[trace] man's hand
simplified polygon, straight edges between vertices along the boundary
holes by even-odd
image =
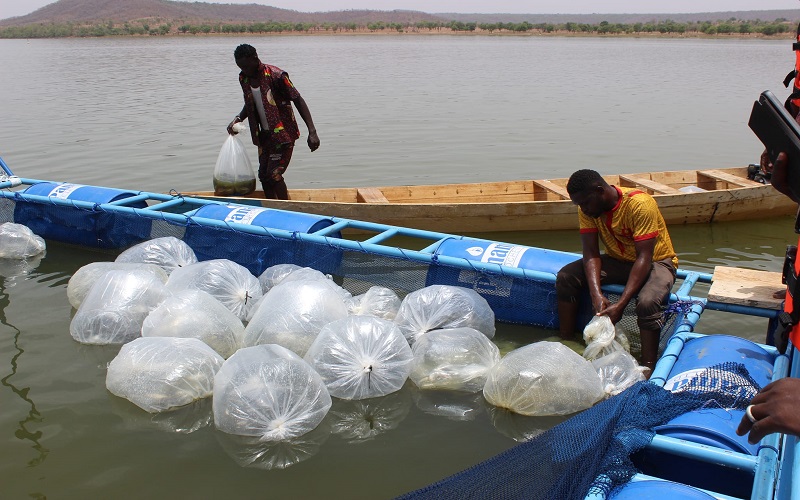
[[[607,315],[613,324],[617,324],[621,319],[623,315],[625,307],[621,303],[617,302],[609,305],[603,309],[598,311],[596,315]]]
[[[227,126],[227,130],[228,134],[233,135],[237,134],[237,133],[233,128],[234,125],[242,121],[239,116],[236,116],[232,122]]]
[[[610,306],[610,301],[602,294],[592,297],[592,302],[594,310],[597,315],[602,315],[601,311],[602,312]]]
[[[307,141],[309,147],[312,152],[318,149],[320,145],[320,141],[317,135],[316,131],[314,131],[309,133]]]
[[[738,435],[744,435],[749,433],[748,441],[753,444],[759,442],[765,435],[780,432],[800,436],[800,379],[794,378],[783,378],[767,385],[751,401],[750,412],[756,422],[751,422],[747,415],[743,417],[736,431]]]

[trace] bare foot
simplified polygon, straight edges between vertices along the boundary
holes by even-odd
[[[773,298],[778,299],[785,299],[786,295],[786,289],[783,289],[773,293]]]

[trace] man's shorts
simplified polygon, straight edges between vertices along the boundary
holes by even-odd
[[[294,143],[285,143],[269,144],[260,145],[258,149],[259,165],[259,180],[263,183],[273,183],[282,181],[284,173],[288,167],[292,155]]]

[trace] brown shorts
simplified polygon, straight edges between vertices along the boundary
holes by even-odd
[[[259,165],[258,177],[262,184],[272,184],[283,180],[283,175],[287,168],[291,159],[294,143],[282,143],[272,144],[268,143],[260,145],[258,149]]]
[[[637,295],[636,310],[639,329],[660,330],[663,325],[663,308],[676,278],[676,271],[670,259],[652,262],[649,276]],[[558,301],[573,302],[578,301],[580,295],[587,287],[582,258],[562,267],[557,276],[556,287]],[[604,254],[601,257],[601,284],[615,284],[626,285],[633,263],[620,261]]]

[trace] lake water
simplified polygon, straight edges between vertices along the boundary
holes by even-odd
[[[313,154],[304,147],[305,127],[286,178],[291,188],[563,177],[586,166],[608,174],[653,170],[739,166],[756,161],[762,148],[746,124],[752,103],[765,88],[785,97],[781,81],[794,62],[790,41],[668,39],[434,36],[290,36],[282,37],[178,37],[159,39],[0,40],[0,154],[18,176],[155,191],[211,189],[212,170],[229,121],[242,108],[232,51],[239,42],[253,43],[264,60],[287,70],[311,109],[323,146]],[[337,402],[324,425],[293,446],[266,448],[215,431],[208,401],[168,414],[150,415],[105,391],[105,369],[119,347],[82,346],[71,339],[66,284],[72,273],[90,261],[113,260],[114,254],[82,250],[51,242],[38,268],[28,274],[0,268],[0,498],[388,498],[425,485],[489,457],[560,421],[556,418],[526,418],[493,409],[479,397],[424,393],[409,384],[395,395],[359,403]],[[786,244],[795,239],[791,217],[772,220],[669,228],[683,267],[710,272],[718,264],[779,271]],[[705,313],[697,330],[763,340],[766,320]],[[570,232],[491,234],[492,239],[578,252],[579,236]],[[499,324],[497,342],[505,349],[551,336],[553,332]],[[457,418],[448,408],[466,408]]]

